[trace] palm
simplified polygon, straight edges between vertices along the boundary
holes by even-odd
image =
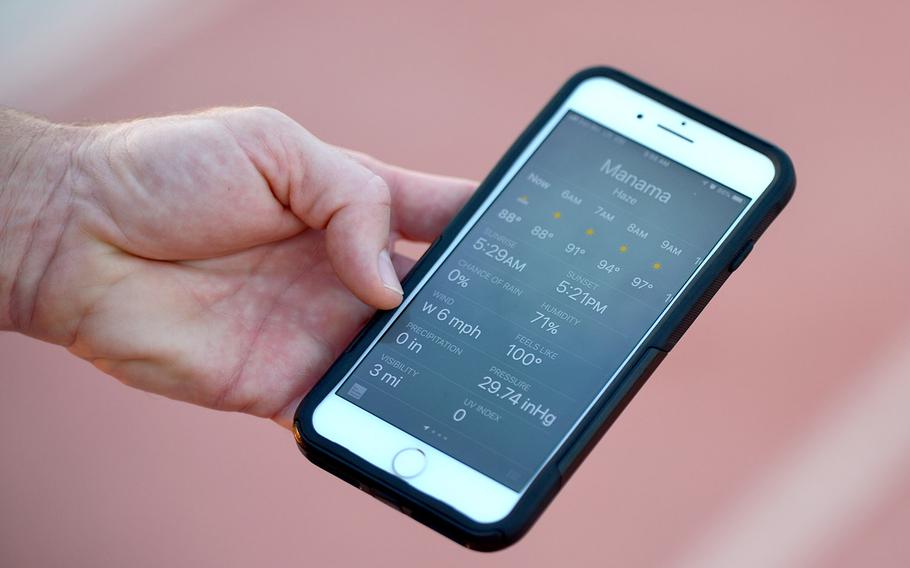
[[[159,263],[130,258],[130,272],[136,275],[112,287],[107,294],[105,317],[91,322],[94,329],[116,330],[116,334],[96,338],[100,351],[117,354],[97,364],[132,385],[219,409],[238,410],[286,421],[291,405],[310,388],[372,311],[339,282],[328,261],[321,232],[308,230],[296,236],[219,258],[181,263]],[[128,298],[142,298],[140,308],[123,301]],[[136,355],[160,354],[150,359]]]
[[[315,382],[374,310],[359,300],[338,280],[326,255],[323,235],[315,231],[305,231],[300,235],[226,258],[207,261],[200,276],[201,286],[191,290],[201,301],[210,300],[212,304],[200,325],[205,330],[219,329],[219,338],[207,337],[207,341],[219,340],[219,355],[208,360],[209,371],[199,377],[199,382],[209,382],[207,390],[218,395],[211,405],[217,408],[241,410],[287,422],[293,405]],[[228,290],[227,295],[205,298],[206,290]]]
[[[281,140],[295,124],[271,115],[250,117],[186,118],[191,124],[142,125],[116,135],[129,155],[128,166],[91,179],[91,195],[105,213],[83,212],[78,217],[82,227],[65,240],[70,252],[58,264],[77,266],[66,285],[78,282],[83,309],[75,322],[71,350],[130,385],[213,408],[244,411],[288,424],[294,407],[374,310],[360,299],[338,277],[339,262],[356,264],[358,251],[331,245],[332,233],[306,227],[307,212],[295,209],[293,194],[284,202],[281,171],[294,178],[289,157],[274,151],[275,171],[264,165],[250,145],[263,128]],[[388,237],[431,238],[470,192],[471,183],[409,173],[360,158],[392,182],[392,214]],[[364,168],[349,160],[342,167]],[[287,139],[279,145],[287,152]]]

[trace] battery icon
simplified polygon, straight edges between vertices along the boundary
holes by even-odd
[[[731,195],[731,199],[734,201],[738,203],[742,203],[743,202],[743,198],[741,196],[737,195],[733,194],[735,195]]]

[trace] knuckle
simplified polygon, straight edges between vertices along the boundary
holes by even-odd
[[[373,172],[369,172],[367,180],[364,187],[364,192],[367,200],[378,205],[387,206],[391,206],[391,193],[388,183],[380,176]]]
[[[253,119],[269,124],[281,125],[285,126],[298,124],[283,112],[272,107],[264,106],[253,106],[243,108],[244,114]]]
[[[245,107],[220,107],[211,109],[205,113],[216,117],[220,117],[244,128],[262,129],[271,132],[285,132],[291,130],[302,130],[302,127],[287,115],[275,108],[264,106],[249,106]]]

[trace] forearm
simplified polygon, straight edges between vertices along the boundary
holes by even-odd
[[[59,242],[71,203],[73,158],[79,144],[81,128],[56,125],[12,110],[0,109],[0,330],[30,331],[40,292],[41,284]]]

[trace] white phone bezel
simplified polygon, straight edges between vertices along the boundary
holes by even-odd
[[[454,508],[478,523],[492,523],[507,517],[528,486],[517,492],[453,458],[335,394],[338,389],[478,220],[564,115],[572,110],[693,170],[749,197],[750,202],[706,258],[711,258],[775,178],[775,166],[767,156],[661,103],[610,78],[594,77],[581,82],[520,154],[487,198],[458,233],[445,251],[402,303],[374,341],[314,411],[311,423],[316,432],[379,468],[393,474],[392,461],[396,454],[405,448],[418,448],[426,455],[427,465],[421,474],[404,480],[419,491]],[[642,342],[667,314],[665,310],[643,337]],[[639,343],[619,369],[623,369],[641,345]],[[618,370],[604,385],[599,398],[618,374]],[[700,267],[681,289],[685,290],[698,273]],[[680,298],[678,293],[667,306],[667,311]],[[558,445],[548,458],[547,463],[558,450]],[[579,419],[589,411],[596,398]],[[673,135],[667,127],[682,135]]]

